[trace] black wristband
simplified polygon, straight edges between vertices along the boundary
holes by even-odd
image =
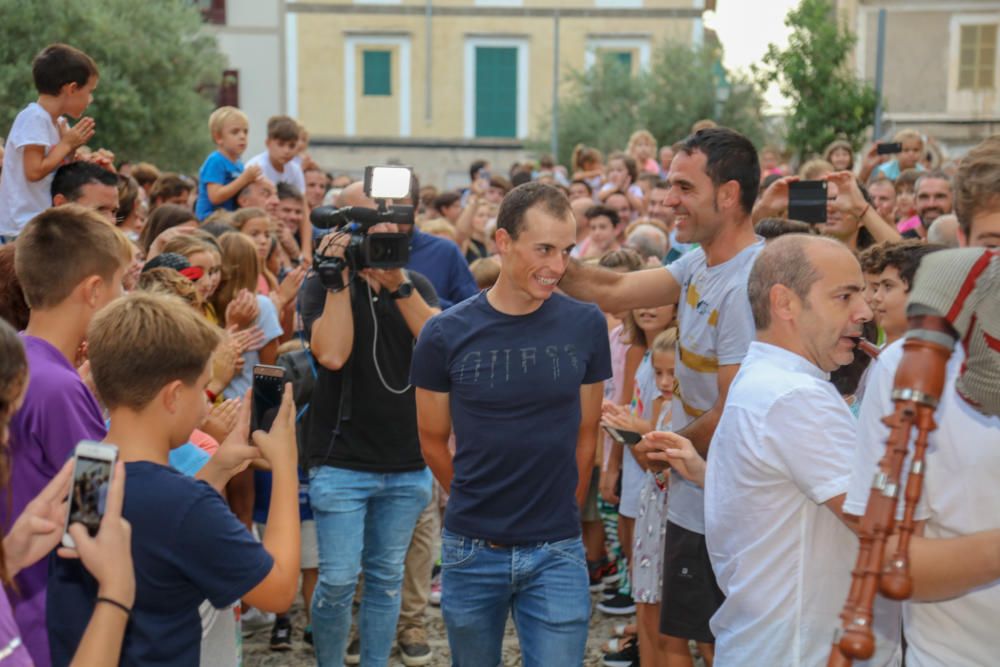
[[[107,597],[100,596],[96,598],[95,603],[106,603],[118,608],[124,612],[127,616],[131,617],[131,609],[125,605],[117,601]]]

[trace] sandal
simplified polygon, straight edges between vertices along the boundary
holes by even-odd
[[[615,637],[628,637],[637,635],[637,626],[634,624],[629,624],[622,623],[613,625],[613,632]]]
[[[627,636],[610,639],[601,646],[602,653],[609,654],[622,652],[636,641],[638,637],[632,636]]]

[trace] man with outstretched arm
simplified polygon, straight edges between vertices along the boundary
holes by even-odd
[[[615,311],[677,303],[679,338],[676,372],[679,388],[674,397],[672,429],[691,440],[702,456],[706,455],[732,381],[755,333],[747,293],[747,277],[763,242],[754,232],[751,214],[761,178],[757,152],[748,138],[724,127],[701,130],[688,138],[673,159],[668,179],[669,189],[665,205],[674,208],[677,241],[701,245],[664,268],[621,274],[573,262],[559,286],[571,296],[596,303],[604,310]],[[672,472],[664,562],[661,631],[668,636],[669,666],[691,664],[687,641],[694,638],[707,662],[711,663],[714,652],[709,620],[722,603],[705,544],[703,492],[699,487]],[[655,448],[643,441],[634,450],[640,463],[658,472],[668,466],[663,462],[646,460],[644,455]]]

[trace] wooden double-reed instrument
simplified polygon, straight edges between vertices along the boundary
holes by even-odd
[[[990,334],[984,330],[983,320],[993,321],[996,317],[998,262],[995,253],[972,250],[938,252],[924,258],[909,303],[910,325],[902,357],[894,378],[892,396],[894,411],[882,420],[890,429],[885,452],[876,471],[864,514],[859,525],[859,549],[848,596],[841,613],[842,627],[836,635],[827,667],[845,667],[874,655],[873,606],[877,593],[898,601],[909,598],[913,588],[909,567],[909,543],[915,527],[915,512],[922,492],[928,437],[935,428],[934,414],[943,391],[948,361],[958,340],[962,340],[968,356],[967,367],[972,368],[972,360],[988,353]],[[980,388],[990,385],[977,377],[963,377],[959,382],[958,392],[984,413],[995,412],[995,400]],[[912,439],[913,445],[908,474],[905,480],[903,514],[897,526],[896,517],[905,463]],[[891,558],[885,559],[886,542],[896,532],[899,540]],[[978,366],[981,372],[995,372],[994,358]]]
[[[953,350],[948,346],[912,337],[905,342],[903,356],[895,377],[893,392],[894,412],[883,420],[890,430],[885,453],[879,465],[859,528],[860,547],[848,598],[841,614],[843,628],[832,649],[828,667],[849,666],[853,659],[867,659],[875,652],[875,640],[872,628],[874,599],[879,590],[887,597],[900,600],[909,597],[912,586],[909,574],[908,544],[914,528],[914,513],[922,489],[924,457],[929,433],[935,428],[933,416],[943,388],[946,366]],[[883,567],[886,540],[893,532],[903,469],[912,432],[915,428],[916,434],[912,464],[906,481],[904,514],[898,528],[900,536],[896,552],[887,566]],[[950,328],[942,317],[933,323],[925,316],[925,325]]]

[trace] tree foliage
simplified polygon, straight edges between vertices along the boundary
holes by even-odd
[[[763,59],[763,65],[755,71],[762,86],[776,81],[783,95],[792,101],[792,111],[787,120],[786,136],[788,145],[802,157],[821,153],[830,142],[841,137],[846,138],[857,150],[861,146],[867,129],[873,119],[876,100],[875,89],[854,75],[848,63],[849,54],[855,43],[855,37],[837,18],[833,4],[828,0],[802,0],[799,6],[788,13],[785,24],[792,29],[787,48],[780,49],[772,43]]]
[[[693,123],[701,119],[710,118],[744,133],[756,143],[764,141],[766,134],[762,111],[763,102],[759,86],[750,78],[726,73],[721,69],[719,48],[711,44],[697,49],[685,44],[664,42],[652,54],[649,69],[632,75],[614,58],[599,59],[592,67],[584,70],[569,70],[563,83],[558,116],[559,162],[568,165],[573,147],[580,143],[596,147],[606,154],[611,151],[625,149],[630,135],[637,129],[648,129],[661,145],[668,145],[687,136]],[[541,121],[538,137],[529,143],[533,149],[543,152],[550,150],[551,110]],[[730,93],[725,100],[719,98],[718,89],[725,86]],[[727,78],[728,87],[720,79],[720,72]]]
[[[96,133],[89,145],[111,149],[119,160],[148,160],[166,169],[193,170],[212,147],[206,121],[214,105],[211,99],[198,91],[219,82],[225,63],[213,37],[204,33],[199,12],[190,0],[0,0],[0,135],[8,131],[17,113],[37,96],[31,77],[31,64],[35,55],[49,43],[65,42],[83,50],[95,59],[101,75],[93,103],[85,113],[96,120]]]

